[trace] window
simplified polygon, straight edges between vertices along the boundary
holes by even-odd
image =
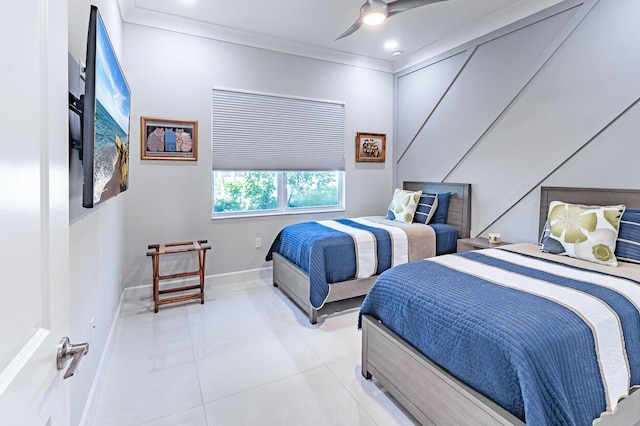
[[[212,89],[212,155],[213,217],[222,217],[232,215],[275,214],[344,209],[345,104],[339,102],[289,97],[278,95],[243,92],[226,89]]]
[[[344,208],[343,201],[343,172],[332,171],[288,172],[244,171],[213,171],[213,216],[224,216],[242,214],[268,214],[305,212],[340,209]]]

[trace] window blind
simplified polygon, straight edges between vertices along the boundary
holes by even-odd
[[[345,170],[345,136],[346,116],[344,103],[336,102],[214,88],[212,92],[212,166],[214,170],[320,171]]]

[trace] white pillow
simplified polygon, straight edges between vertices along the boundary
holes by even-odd
[[[552,201],[549,208],[548,223],[542,238],[540,251],[564,255],[611,266],[617,266],[617,260],[614,253],[620,224],[620,219],[625,210],[625,205],[605,206],[588,206],[571,204],[558,201]]]
[[[387,219],[406,223],[412,223],[413,219],[422,191],[411,191],[396,189],[393,195],[392,200],[389,206],[387,214]]]

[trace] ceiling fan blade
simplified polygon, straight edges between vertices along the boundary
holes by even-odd
[[[396,15],[397,14],[414,8],[431,4],[447,0],[397,0],[388,3],[388,16]]]
[[[360,8],[359,16],[355,23],[350,27],[342,34],[334,40],[336,41],[349,35],[350,35],[356,31],[363,25],[364,21],[364,16],[372,10],[382,10],[385,14],[387,7],[387,3],[382,0],[367,0]]]
[[[355,23],[351,25],[348,29],[334,40],[335,41],[341,39],[350,35],[359,29],[362,25],[362,18],[360,17]]]
[[[363,25],[363,16],[371,9],[381,10],[388,17],[414,8],[447,0],[398,0],[387,3],[382,0],[367,0],[362,6],[360,10],[360,15],[356,22],[337,38],[334,40],[336,41],[354,33],[356,31]]]

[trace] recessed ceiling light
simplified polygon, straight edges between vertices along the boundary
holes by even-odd
[[[384,47],[389,50],[394,49],[398,47],[398,42],[396,41],[388,41],[384,43]]]
[[[397,50],[399,51],[395,51],[391,54],[394,56],[398,56],[403,54],[403,51]]]

